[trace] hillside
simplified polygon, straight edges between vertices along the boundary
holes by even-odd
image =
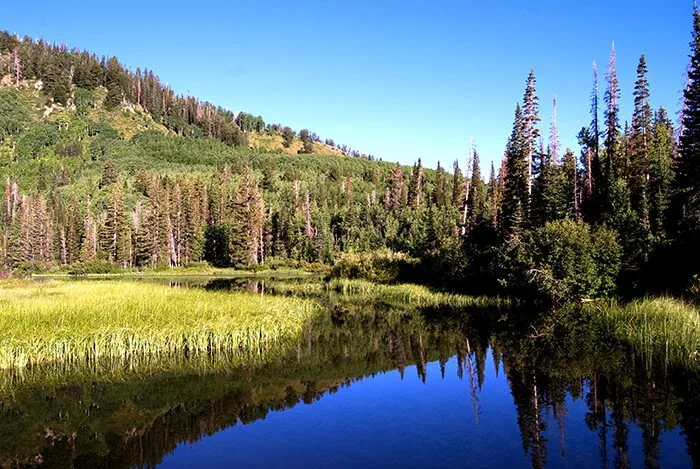
[[[342,251],[388,248],[420,253],[428,241],[425,220],[456,220],[439,224],[445,238],[454,232],[465,188],[460,172],[452,183],[444,170],[423,170],[420,164],[412,169],[364,157],[304,129],[298,132],[247,113],[235,114],[192,97],[177,96],[151,72],[125,70],[115,58],[107,60],[82,52],[0,34],[0,175],[5,183],[5,196],[0,218],[0,261],[5,271],[32,271],[58,268],[83,271],[110,271],[115,269],[190,265],[205,260],[217,266],[330,262]],[[427,212],[422,209],[425,202],[439,211]]]

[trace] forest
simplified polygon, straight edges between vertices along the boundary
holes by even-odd
[[[436,169],[388,163],[336,144],[305,129],[298,131],[244,112],[236,113],[190,96],[176,94],[150,70],[128,69],[119,60],[0,32],[0,170],[6,187],[0,217],[0,259],[4,276],[51,271],[91,273],[206,266],[259,269],[292,266],[318,270],[328,266],[334,275],[387,282],[410,281],[463,292],[485,294],[506,292],[557,299],[628,296],[663,292],[699,296],[700,229],[700,13],[695,9],[687,81],[679,123],[672,121],[673,110],[653,109],[645,55],[639,58],[634,89],[626,93],[634,103],[632,116],[622,116],[614,45],[601,84],[593,62],[590,116],[578,135],[579,148],[561,148],[554,99],[550,125],[541,122],[534,70],[528,74],[523,95],[515,108],[512,131],[499,167],[482,168],[478,151],[470,148],[466,162],[454,161],[451,171],[439,163]],[[263,137],[281,142],[278,148],[257,144]]]

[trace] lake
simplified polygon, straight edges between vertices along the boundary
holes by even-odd
[[[0,403],[0,467],[296,467],[692,467],[700,464],[700,374],[657,358],[643,357],[605,335],[605,331],[587,319],[548,315],[538,320],[504,321],[506,311],[424,309],[374,302],[362,297],[331,294],[320,297],[327,312],[306,326],[294,349],[271,353],[263,362],[243,363],[222,361],[155,363],[148,367],[88,370],[34,369],[18,375],[3,374]],[[285,282],[266,280],[160,279],[177,288],[241,289],[259,294],[290,294]],[[532,311],[514,312],[530,319]]]

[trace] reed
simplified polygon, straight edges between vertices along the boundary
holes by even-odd
[[[678,299],[662,297],[636,300],[626,304],[612,302],[587,306],[586,308],[595,312],[619,339],[629,343],[643,355],[650,366],[653,358],[661,355],[666,363],[678,363],[686,365],[697,365],[700,361],[700,311],[691,305]]]
[[[345,295],[357,295],[394,304],[406,304],[418,307],[450,307],[455,308],[507,306],[510,300],[503,298],[481,296],[477,297],[433,291],[423,286],[412,284],[384,285],[362,280],[334,279],[328,283],[327,288]]]
[[[35,283],[31,282],[11,281],[0,284],[0,368],[9,369],[42,364],[84,365],[94,363],[130,364],[151,362],[163,358],[223,355],[240,359],[263,359],[268,350],[291,344],[300,333],[305,323],[319,311],[317,303],[297,298],[280,298],[243,293],[213,292],[196,289],[176,289],[163,285],[118,281],[95,281],[88,282],[52,281]]]

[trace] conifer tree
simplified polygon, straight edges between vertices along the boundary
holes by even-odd
[[[445,206],[447,201],[447,191],[445,173],[444,169],[438,160],[435,179],[435,184],[433,194],[433,201],[436,206],[441,208]],[[422,174],[422,166],[420,169]]]
[[[522,127],[524,150],[527,160],[527,175],[528,211],[529,209],[529,199],[532,195],[533,169],[533,160],[537,145],[538,140],[540,136],[540,132],[537,125],[540,120],[539,113],[539,99],[536,94],[535,86],[536,82],[534,70],[530,70],[523,99],[522,116],[523,125]]]
[[[519,235],[525,224],[528,201],[528,163],[527,144],[524,140],[523,132],[524,124],[519,102],[516,107],[512,133],[506,147],[504,184],[501,211],[499,218],[501,232],[505,239]]]
[[[679,156],[674,166],[674,182],[675,193],[673,203],[673,222],[677,231],[686,231],[684,235],[696,239],[700,233],[700,11],[696,4],[693,14],[693,35],[691,43],[691,62],[688,71],[688,85],[684,93],[684,110],[682,116],[683,131],[679,140]]]
[[[464,201],[465,197],[464,190],[464,178],[457,159],[453,165],[454,173],[453,171],[452,194],[452,206],[458,210],[460,210]]]
[[[562,161],[563,197],[563,207],[565,217],[576,220],[580,218],[579,205],[579,179],[575,156],[572,150],[567,148]]]
[[[601,174],[599,178],[594,174],[596,196],[594,201],[599,208],[603,218],[612,215],[611,199],[617,183],[617,179],[620,175],[619,169],[620,164],[619,145],[620,136],[619,117],[619,85],[616,70],[616,56],[614,42],[611,49],[607,79],[608,85],[605,95],[605,149],[604,160],[601,165]]]
[[[488,219],[487,208],[486,189],[481,177],[480,166],[480,161],[478,152],[474,151],[472,162],[471,180],[470,187],[470,193],[468,199],[468,214],[467,226],[470,230]]]
[[[114,185],[109,195],[106,213],[104,223],[100,235],[100,244],[101,250],[107,260],[123,267],[128,267],[131,263],[131,254],[132,250],[131,229],[125,209],[123,192],[119,185]]]
[[[557,99],[555,95],[552,104],[552,115],[550,127],[549,144],[549,155],[551,160],[554,164],[558,164],[559,160],[559,134],[557,118]]]
[[[649,217],[648,184],[650,165],[649,147],[652,123],[652,113],[649,101],[649,85],[646,77],[647,71],[645,56],[641,55],[637,69],[637,78],[634,90],[634,108],[630,144],[630,160],[629,183],[632,207],[646,229],[649,229]]]
[[[389,187],[387,189],[387,195],[385,199],[385,204],[387,208],[396,213],[400,211],[403,206],[403,180],[404,182],[403,173],[399,164],[397,163],[390,177]]]
[[[153,243],[145,219],[142,201],[137,201],[132,215],[133,235],[133,264],[139,267],[149,266],[151,262],[151,254],[153,250]]]
[[[672,162],[676,153],[676,143],[673,124],[662,107],[656,113],[650,139],[649,150],[650,167],[648,184],[650,229],[657,239],[665,239],[668,223],[668,214],[671,197],[671,184],[673,176],[672,169]]]
[[[488,210],[490,223],[493,228],[497,228],[498,224],[498,214],[500,207],[500,189],[493,162],[491,162],[490,174],[489,179],[487,192],[488,202]]]
[[[593,75],[593,85],[591,93],[591,121],[589,127],[584,127],[578,135],[579,143],[582,147],[581,162],[583,169],[582,186],[580,191],[581,195],[581,205],[580,210],[587,220],[594,221],[598,218],[598,214],[599,208],[597,204],[597,182],[602,180],[602,169],[599,152],[600,134],[600,129],[598,117],[599,111],[598,73],[595,60],[592,65]]]
[[[108,159],[105,163],[103,169],[102,176],[100,180],[99,186],[100,188],[108,186],[115,183],[118,178],[118,173],[115,166],[113,159]]]
[[[420,206],[423,197],[424,173],[421,159],[419,158],[417,162],[414,166],[410,176],[407,195],[409,205],[414,208]]]
[[[87,200],[82,232],[83,236],[81,244],[80,262],[89,262],[94,260],[97,256],[98,239],[96,222],[92,210],[92,202],[90,198]]]

